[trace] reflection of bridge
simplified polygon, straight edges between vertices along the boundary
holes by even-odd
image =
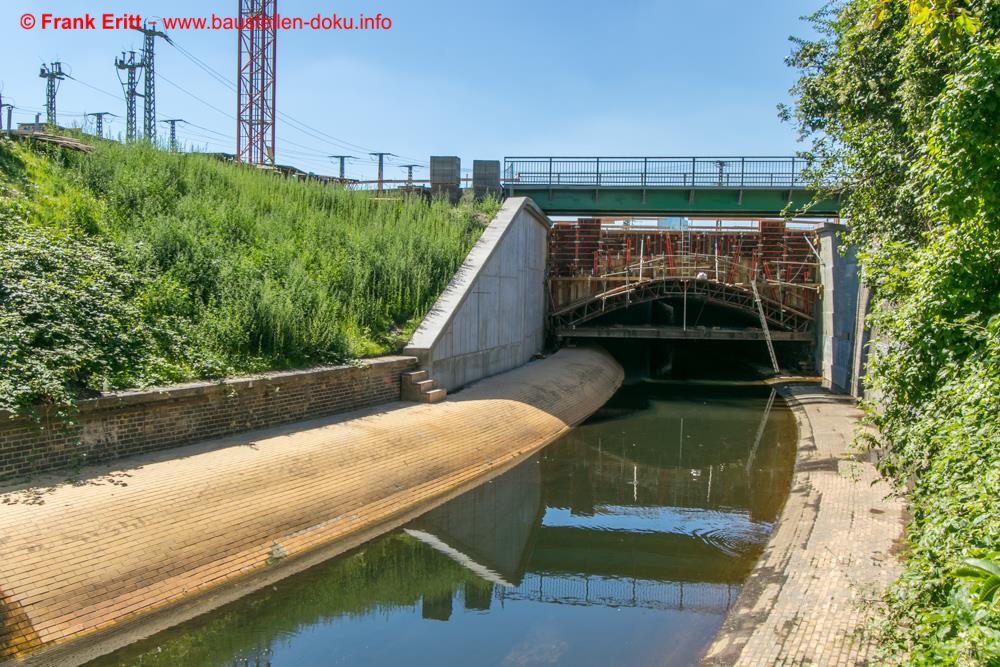
[[[551,576],[541,573],[529,573],[518,587],[511,589],[498,588],[493,595],[499,601],[519,600],[574,605],[598,605],[616,607],[634,607],[665,610],[690,610],[713,613],[723,613],[730,608],[740,589],[738,584],[699,583],[651,580],[644,579],[562,574]]]
[[[509,157],[504,160],[502,184],[509,196],[529,196],[549,215],[683,215],[774,216],[786,209],[799,210],[811,205],[805,215],[823,217],[835,216],[841,207],[838,200],[828,198],[815,203],[805,160],[793,157]]]

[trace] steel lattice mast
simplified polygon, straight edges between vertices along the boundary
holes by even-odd
[[[135,60],[135,51],[130,51],[127,60],[125,52],[114,61],[117,69],[127,71],[127,80],[122,82],[126,103],[126,142],[134,142],[137,138],[136,115],[136,106],[137,70],[142,69],[142,63]]]
[[[252,164],[273,165],[275,160],[276,44],[277,27],[275,21],[277,17],[276,0],[240,0],[239,9],[237,99],[237,132],[236,161]]]
[[[47,79],[46,88],[46,110],[47,124],[54,126],[57,124],[56,113],[56,94],[59,81],[65,78],[62,68],[62,63],[57,61],[48,66],[42,64],[39,77]]]
[[[103,122],[104,116],[115,115],[109,112],[95,112],[86,114],[89,118],[91,116],[95,118],[96,123],[95,134],[100,138],[104,138],[103,127]]]
[[[152,143],[156,143],[156,114],[155,91],[155,60],[154,49],[156,36],[170,41],[166,34],[150,26],[155,24],[144,23],[142,28],[134,28],[144,34],[144,43],[142,51],[142,62],[144,81],[144,90],[143,97],[144,107],[143,134],[144,140]]]
[[[181,122],[181,123],[186,122],[184,119],[176,118],[167,119],[160,121],[169,125],[169,150],[176,152],[179,148],[176,136],[176,123]]]

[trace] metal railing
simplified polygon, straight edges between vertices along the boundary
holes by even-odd
[[[509,157],[504,159],[503,186],[511,187],[661,188],[665,187],[690,188],[770,189],[805,188],[809,183],[805,173],[807,165],[805,159],[792,157]]]

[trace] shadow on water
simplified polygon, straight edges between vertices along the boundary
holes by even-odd
[[[793,467],[796,432],[790,413],[770,388],[755,386],[707,386],[645,382],[625,387],[592,419],[509,472],[432,511],[403,528],[354,551],[91,663],[95,665],[369,665],[694,664],[715,633],[764,545],[787,494]]]

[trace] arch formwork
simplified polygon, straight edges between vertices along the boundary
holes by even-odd
[[[757,319],[763,317],[769,327],[779,331],[805,333],[813,330],[820,283],[819,242],[814,228],[778,220],[741,221],[724,228],[718,221],[693,220],[682,228],[633,226],[598,218],[583,218],[573,222],[557,222],[551,227],[547,272],[550,324],[556,330],[572,329],[604,315],[646,302],[679,299],[713,304]]]
[[[709,279],[667,277],[643,280],[585,297],[551,312],[552,326],[558,329],[573,328],[605,315],[633,306],[653,301],[672,299],[686,299],[697,302],[707,302],[756,318],[761,314],[750,286],[732,285]],[[815,321],[813,316],[761,294],[760,302],[768,325],[782,331],[809,331]]]

